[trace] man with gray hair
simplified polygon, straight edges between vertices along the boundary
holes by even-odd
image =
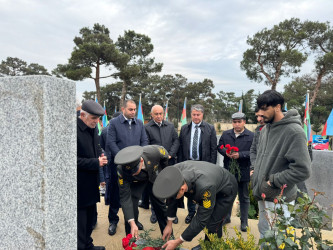
[[[185,160],[205,161],[210,162],[216,165],[217,155],[217,141],[216,132],[214,126],[204,121],[203,120],[204,112],[204,108],[201,104],[196,104],[191,106],[191,117],[192,121],[188,124],[182,126],[179,137],[180,145],[178,153],[178,162],[187,161]],[[184,223],[189,224],[194,216],[196,211],[195,209],[195,205],[192,201],[188,200],[188,213]]]
[[[80,115],[77,119],[77,210],[78,208],[77,217],[78,249],[106,249],[103,247],[98,247],[93,245],[93,239],[91,238],[91,234],[96,213],[96,203],[100,201],[99,186],[100,182],[99,177],[99,169],[108,163],[107,157],[102,154],[99,144],[99,139],[96,127],[99,121],[100,116],[104,115],[104,110],[101,105],[92,100],[87,100],[82,104],[82,108]]]

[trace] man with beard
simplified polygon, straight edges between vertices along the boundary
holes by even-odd
[[[301,126],[301,120],[297,110],[292,109],[283,114],[282,109],[284,103],[284,99],[281,94],[274,90],[267,90],[257,98],[257,106],[263,113],[263,119],[266,124],[260,133],[256,159],[252,178],[253,194],[258,201],[259,211],[259,219],[258,228],[262,239],[269,228],[267,217],[270,219],[273,215],[264,209],[275,207],[273,201],[280,193],[283,187],[283,195],[285,198],[285,202],[293,204],[297,194],[297,183],[304,181],[310,176],[310,167],[311,161],[308,153],[306,136]],[[283,204],[282,208],[286,217],[290,216],[288,209],[287,204]],[[267,198],[262,200],[263,192]]]
[[[260,132],[264,126],[265,124],[263,116],[263,111],[256,107],[255,110],[255,115],[257,120],[259,124],[255,130],[253,141],[250,149],[250,153],[251,169],[251,175],[252,173],[254,164],[256,159],[257,149],[259,138]]]

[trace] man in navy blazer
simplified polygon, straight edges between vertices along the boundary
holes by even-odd
[[[191,116],[192,122],[188,124],[182,126],[179,137],[180,145],[178,153],[178,162],[190,160],[205,161],[210,162],[216,165],[217,157],[217,141],[216,132],[214,126],[204,121],[203,122],[204,108],[201,104],[191,105]],[[195,214],[195,204],[191,201],[188,200],[188,214],[185,220],[186,225],[190,223]]]
[[[110,202],[109,219],[110,225],[108,231],[109,235],[114,235],[116,232],[117,225],[119,221],[118,213],[120,205],[119,191],[118,184],[117,167],[114,163],[114,158],[120,150],[126,147],[138,145],[139,146],[144,146],[148,145],[148,141],[142,121],[135,118],[136,110],[136,103],[132,100],[125,100],[121,109],[123,113],[110,121],[107,134],[106,143],[106,155],[111,155],[110,163],[107,170],[111,178],[107,183],[107,191],[105,196],[110,197]],[[136,221],[138,228],[143,229],[141,222]]]

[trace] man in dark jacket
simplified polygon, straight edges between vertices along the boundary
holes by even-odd
[[[239,112],[232,115],[232,119],[233,129],[224,131],[219,141],[218,147],[218,151],[224,156],[224,167],[235,174],[235,176],[238,181],[238,194],[240,203],[241,221],[241,230],[246,232],[248,224],[248,212],[250,203],[249,194],[250,168],[250,149],[253,139],[254,134],[252,132],[245,128],[245,121],[246,117],[244,113]],[[235,152],[228,152],[226,146],[228,144],[232,147],[237,147],[239,151]],[[226,223],[230,222],[230,213],[224,222]],[[231,166],[236,166],[237,169],[232,169]]]
[[[138,202],[143,190],[148,183],[153,183],[155,180],[158,173],[167,167],[169,156],[167,151],[162,146],[154,145],[149,145],[144,147],[136,146],[130,146],[119,151],[115,158],[115,164],[119,164],[117,168],[118,172],[118,179],[120,198],[122,209],[124,214],[125,228],[126,235],[130,233],[135,237],[138,237],[138,228],[135,221],[138,221],[138,217],[139,213],[138,208]],[[162,234],[165,227],[167,219],[166,216],[166,206],[164,200],[159,199],[150,193],[150,198],[156,214],[160,229]]]
[[[99,140],[98,134],[96,126],[99,121],[99,117],[104,114],[104,109],[99,104],[91,100],[83,102],[80,116],[77,120],[77,188],[78,210],[77,230],[78,232],[78,249],[106,249],[103,247],[98,247],[93,245],[93,240],[91,236],[96,209],[96,203],[100,201],[99,186],[100,182],[99,177],[99,168],[107,164],[107,157],[103,155],[99,146],[98,148]]]
[[[178,162],[189,160],[204,161],[210,162],[216,165],[217,155],[217,150],[216,146],[217,142],[216,133],[214,126],[204,121],[203,120],[204,112],[204,108],[201,104],[197,104],[191,106],[191,116],[192,122],[188,124],[182,126],[179,137],[180,145],[178,155]],[[188,211],[189,213],[185,219],[185,223],[189,224],[195,214],[195,205],[192,201],[188,200]]]
[[[159,105],[154,105],[151,110],[151,115],[152,119],[145,126],[147,136],[149,145],[158,145],[162,146],[167,150],[169,154],[169,158],[168,165],[174,165],[176,160],[176,156],[179,148],[179,142],[178,135],[175,129],[173,124],[167,121],[163,120],[164,116],[164,112],[163,107]],[[142,204],[139,206],[144,206],[149,208],[149,200],[148,198],[151,192],[152,184],[148,183],[143,194],[142,200]],[[153,206],[151,207],[152,213],[150,221],[155,224],[157,221],[156,215],[155,215]],[[175,219],[175,223],[177,223],[179,219]]]
[[[170,203],[167,210],[168,221],[163,233],[163,240],[168,240],[172,232],[172,220],[175,218],[177,209],[177,200],[185,195],[189,199],[195,201],[198,205],[198,210],[196,215],[188,226],[178,239],[169,241],[161,247],[168,249],[174,249],[180,244],[185,241],[190,241],[206,227],[209,233],[217,233],[218,237],[222,237],[222,219],[231,211],[233,203],[237,194],[237,182],[234,176],[225,169],[215,164],[201,161],[186,161],[166,168],[159,173],[154,183],[153,190],[153,194],[157,197],[163,199],[170,198]],[[196,246],[194,249],[200,249],[200,246]],[[204,240],[208,240],[207,235]]]
[[[122,114],[115,118],[110,121],[108,128],[106,144],[106,154],[111,156],[110,162],[111,176],[111,189],[110,198],[111,196],[110,204],[112,213],[111,214],[111,222],[108,231],[109,235],[114,235],[116,232],[117,225],[119,221],[118,213],[120,205],[119,194],[119,190],[117,182],[118,178],[117,173],[117,167],[113,160],[115,156],[122,149],[126,147],[136,145],[143,146],[148,145],[147,137],[142,121],[135,118],[136,110],[136,103],[132,100],[125,100],[123,104],[122,110]],[[140,230],[144,228],[140,222],[136,221],[136,222]],[[109,195],[108,193],[105,195]]]

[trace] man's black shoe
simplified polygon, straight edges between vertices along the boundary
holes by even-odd
[[[174,224],[178,224],[178,217],[176,217],[173,221]]]
[[[96,250],[105,250],[105,247],[103,246],[95,246],[91,249]]]
[[[248,226],[246,222],[241,222],[241,231],[246,232],[247,232],[247,226]]]
[[[155,224],[157,222],[157,218],[155,214],[152,214],[150,218],[150,222],[153,224]]]
[[[200,245],[198,245],[194,247],[190,250],[198,250],[202,249]]]
[[[144,209],[149,209],[149,203],[148,205],[144,204],[140,201],[138,205],[140,207]]]
[[[187,215],[185,219],[185,223],[188,224],[193,220],[191,219],[195,216],[193,215],[189,215],[191,214]]]
[[[136,224],[138,228],[138,230],[143,230],[144,228],[142,224],[138,221],[137,220]]]
[[[113,235],[116,233],[117,225],[118,224],[111,223],[109,226],[108,230],[108,234],[112,236]]]

